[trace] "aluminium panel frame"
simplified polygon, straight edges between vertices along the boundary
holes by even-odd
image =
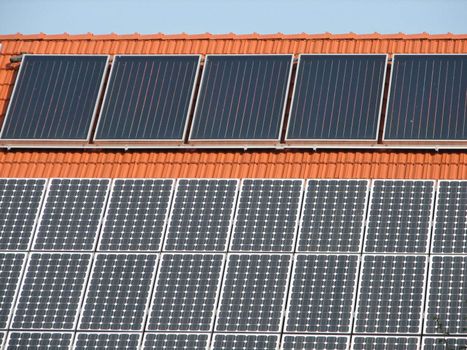
[[[391,99],[392,101],[391,91],[393,79],[394,66],[394,62],[396,62],[398,56],[451,56],[467,56],[465,53],[448,53],[444,54],[440,53],[420,53],[416,54],[406,53],[393,53],[392,64],[390,76],[385,114],[385,118],[382,136],[382,143],[389,148],[403,148],[412,149],[420,146],[425,149],[467,149],[467,140],[432,139],[387,139],[386,135],[388,120],[388,115]]]
[[[300,54],[298,60],[298,65],[296,73],[289,111],[289,121],[286,126],[285,141],[286,145],[292,148],[295,147],[301,147],[305,146],[312,147],[326,147],[326,145],[334,145],[338,148],[355,148],[355,143],[360,144],[365,148],[373,144],[376,145],[378,140],[381,118],[381,114],[383,109],[384,91],[385,83],[387,74],[387,70],[389,58],[389,54],[341,54],[337,53],[335,54],[328,53],[324,54]],[[293,139],[289,138],[290,120],[291,113],[293,109],[295,101],[295,93],[297,89],[298,73],[301,68],[301,60],[302,56],[358,56],[385,56],[385,60],[384,71],[382,80],[381,93],[378,110],[378,115],[377,119],[376,132],[374,139]]]
[[[145,312],[142,318],[141,326],[138,330],[134,330],[133,333],[142,332],[144,331],[144,326],[148,311],[148,308],[153,291],[154,287],[154,280],[159,266],[160,254],[156,253],[151,253],[143,252],[145,253],[129,252],[97,252],[93,254],[93,259],[92,268],[88,274],[86,286],[86,290],[80,303],[81,307],[79,309],[77,322],[74,328],[77,333],[81,332],[84,333],[102,332],[103,333],[132,333],[132,330],[114,329],[103,329],[101,330],[97,329],[81,328],[81,321],[84,315],[86,302],[89,292],[91,284],[92,274],[96,268],[96,264],[98,256],[103,255],[135,255],[139,256],[144,255],[150,255],[156,257],[154,266],[154,270],[152,273],[151,280],[149,286],[149,291],[146,299],[145,308]]]
[[[30,250],[36,252],[45,252],[49,251],[56,252],[95,252],[98,239],[98,237],[100,234],[103,221],[104,214],[108,203],[111,184],[111,178],[49,178],[46,190],[35,230],[34,229],[33,241],[30,247]],[[100,215],[99,222],[95,234],[92,249],[88,250],[78,249],[80,250],[72,249],[36,249],[35,246],[36,241],[39,230],[40,224],[44,215],[45,205],[49,197],[49,195],[53,181],[54,180],[61,180],[59,181],[68,180],[107,180],[106,188],[106,192]]]
[[[194,111],[191,129],[188,134],[188,145],[199,147],[200,144],[204,148],[213,148],[217,149],[226,147],[241,148],[261,147],[272,148],[276,147],[280,145],[281,137],[285,119],[287,103],[290,87],[293,68],[294,56],[293,54],[207,54],[205,58],[204,68],[201,77],[199,89],[200,93],[205,84],[206,69],[210,56],[233,57],[258,57],[279,56],[290,57],[290,63],[288,76],[286,82],[286,89],[284,94],[283,107],[281,113],[281,117],[278,128],[278,133],[277,138],[269,139],[195,139],[192,137],[193,131],[193,126],[195,122],[197,112],[200,107],[199,98],[201,94],[198,93]]]
[[[360,270],[358,280],[359,281],[358,286],[357,295],[354,314],[354,319],[352,333],[353,336],[364,336],[377,335],[385,337],[386,336],[396,335],[400,337],[405,335],[408,336],[412,335],[416,336],[420,336],[423,331],[424,308],[427,285],[426,287],[427,280],[429,257],[424,254],[398,254],[384,253],[386,254],[362,253],[360,260]],[[358,317],[358,310],[361,302],[360,298],[360,294],[362,287],[363,276],[365,259],[366,256],[383,257],[413,257],[417,258],[422,257],[424,258],[424,269],[423,282],[422,293],[420,303],[420,317],[418,321],[418,332],[414,333],[410,333],[406,332],[405,333],[379,332],[366,333],[364,332],[357,332],[355,329],[355,321],[359,319]]]
[[[151,294],[151,298],[149,307],[147,310],[147,320],[144,332],[149,333],[176,333],[195,334],[212,333],[214,330],[214,324],[217,314],[217,310],[221,292],[221,286],[223,285],[224,271],[227,261],[227,254],[220,252],[202,252],[198,251],[188,252],[180,252],[174,251],[172,252],[164,252],[160,254],[156,277],[153,281],[153,291]],[[219,279],[217,283],[215,301],[213,305],[209,330],[192,330],[194,331],[186,330],[165,330],[149,329],[151,319],[151,315],[154,308],[155,297],[155,293],[159,284],[159,279],[161,272],[162,260],[165,255],[197,255],[201,256],[208,255],[216,255],[221,256],[221,265],[219,273]]]
[[[69,329],[65,328],[13,328],[13,320],[17,310],[20,294],[18,293],[17,299],[15,303],[14,309],[13,316],[10,321],[10,331],[27,332],[33,331],[37,331],[41,333],[55,332],[60,331],[73,331],[76,329],[80,313],[83,306],[83,302],[85,293],[89,283],[91,268],[94,264],[94,253],[85,251],[86,252],[78,251],[41,251],[37,252],[31,252],[28,254],[27,263],[25,267],[23,272],[23,276],[22,280],[20,284],[20,291],[23,291],[23,288],[25,280],[25,276],[27,273],[30,266],[31,260],[33,255],[41,255],[45,254],[58,255],[85,255],[89,257],[89,260],[87,264],[86,271],[81,289],[80,295],[75,314],[72,328]]]
[[[318,179],[307,179],[305,184],[303,197],[303,201],[301,213],[299,220],[299,230],[297,236],[297,242],[300,242],[300,239],[303,234],[302,232],[304,215],[305,208],[308,203],[308,197],[307,195],[309,187],[309,183],[313,181],[319,181],[317,182],[328,181],[333,181],[337,182],[342,181],[348,182],[355,181],[365,181],[366,183],[365,203],[363,208],[363,212],[361,226],[360,236],[359,247],[358,251],[354,252],[332,251],[311,251],[299,250],[299,244],[296,244],[296,253],[317,253],[342,254],[346,255],[351,254],[360,254],[362,250],[367,220],[367,216],[369,205],[369,199],[371,188],[371,180],[362,178],[350,179],[328,179],[320,178]]]
[[[157,250],[138,250],[138,252],[145,253],[159,253],[161,249],[164,242],[164,234],[167,228],[169,215],[172,206],[176,184],[176,179],[170,178],[115,178],[109,179],[111,182],[108,192],[106,200],[104,213],[101,219],[101,222],[98,233],[99,238],[97,244],[97,252],[105,252],[109,253],[122,252],[135,252],[135,250],[102,250],[102,241],[103,237],[102,235],[106,227],[107,218],[109,213],[112,196],[117,181],[135,181],[139,180],[144,181],[149,180],[156,181],[160,180],[165,181],[171,181],[171,187],[168,205],[164,219],[163,227],[161,233],[159,249]]]
[[[169,208],[169,215],[166,222],[165,229],[165,233],[161,239],[162,252],[171,253],[227,253],[229,246],[229,240],[232,234],[232,233],[236,209],[239,196],[240,186],[240,179],[236,178],[177,178],[173,185],[173,192],[171,200],[171,204]],[[208,250],[204,251],[198,250],[167,250],[167,239],[171,225],[173,215],[174,207],[178,192],[179,184],[181,180],[189,181],[198,180],[213,181],[211,180],[218,181],[224,180],[227,181],[235,181],[236,183],[235,195],[234,195],[232,208],[230,216],[229,221],[228,229],[226,237],[226,242],[225,246],[223,250]]]
[[[286,304],[288,300],[289,289],[291,277],[292,270],[292,266],[294,262],[294,256],[296,255],[291,252],[284,253],[274,252],[275,253],[267,252],[247,252],[249,253],[241,252],[243,253],[235,252],[230,252],[226,254],[225,265],[224,273],[222,279],[222,285],[218,299],[216,314],[215,318],[216,320],[213,330],[214,333],[251,334],[257,334],[261,333],[268,334],[276,334],[281,335],[284,323]],[[287,256],[288,258],[288,270],[286,279],[286,283],[284,285],[284,296],[283,301],[281,307],[280,315],[280,319],[277,331],[221,331],[217,330],[219,315],[221,311],[222,305],[222,299],[224,294],[225,280],[227,273],[228,265],[231,256],[256,256],[254,255],[263,256],[272,256],[270,255]]]
[[[294,335],[305,334],[309,336],[315,336],[324,335],[326,336],[334,334],[345,335],[350,335],[352,332],[353,321],[356,309],[355,306],[355,302],[357,297],[359,282],[359,277],[360,264],[362,260],[362,256],[358,253],[338,253],[332,254],[324,252],[307,252],[305,253],[297,253],[293,255],[293,264],[292,273],[289,280],[289,292],[287,298],[287,307],[285,311],[285,326],[283,331],[283,335]],[[353,294],[349,322],[347,325],[349,330],[348,332],[322,331],[288,331],[287,327],[289,319],[289,314],[292,296],[293,285],[297,263],[298,256],[337,256],[356,257],[356,268],[353,286]]]
[[[434,211],[435,199],[437,192],[438,188],[438,184],[437,180],[431,179],[401,179],[393,178],[383,179],[379,178],[370,180],[370,191],[369,198],[366,210],[366,220],[365,225],[364,240],[362,250],[362,254],[367,255],[425,255],[429,254],[431,242],[432,229],[433,225],[433,215]],[[370,211],[372,207],[373,203],[374,195],[374,186],[377,181],[387,182],[388,181],[413,182],[419,181],[426,182],[431,182],[433,187],[432,192],[432,196],[430,206],[430,213],[428,225],[427,230],[427,244],[424,252],[412,252],[408,253],[388,252],[367,252],[367,239],[370,220]]]
[[[236,203],[234,216],[231,225],[231,236],[228,249],[229,253],[248,253],[252,254],[261,253],[282,253],[289,254],[294,253],[297,240],[299,224],[301,223],[301,217],[303,210],[303,202],[304,194],[306,190],[306,182],[304,179],[296,178],[242,178],[240,180],[240,184],[237,191],[238,195],[236,199]],[[262,251],[248,250],[250,251],[242,250],[233,250],[233,239],[235,232],[238,215],[239,209],[240,211],[239,204],[242,197],[241,196],[245,181],[275,181],[279,180],[284,182],[287,181],[301,181],[301,188],[298,205],[297,206],[297,213],[295,218],[295,222],[293,234],[293,240],[291,246],[291,250],[287,251],[277,252],[279,251]]]
[[[122,54],[114,56],[114,60],[110,69],[108,81],[112,79],[115,73],[116,62],[119,57],[198,57],[193,84],[189,100],[188,110],[186,116],[181,139],[112,139],[98,138],[96,137],[101,126],[103,108],[101,108],[98,118],[96,129],[94,133],[93,142],[95,146],[114,146],[125,149],[138,148],[134,146],[139,146],[143,148],[172,148],[180,146],[183,144],[188,131],[189,122],[190,122],[189,118],[195,102],[195,93],[197,89],[197,83],[199,80],[199,74],[201,67],[202,54],[139,54],[137,55]],[[107,87],[103,95],[102,106],[108,101],[109,96],[109,87]]]
[[[27,148],[48,148],[49,146],[61,148],[69,148],[70,145],[72,148],[85,146],[89,144],[94,124],[97,117],[97,112],[101,96],[104,88],[104,84],[107,76],[110,59],[110,55],[106,55],[98,54],[94,55],[90,54],[24,54],[20,66],[14,85],[3,123],[3,126],[0,132],[0,145],[9,149],[10,147]],[[82,139],[6,139],[2,137],[4,133],[11,106],[11,102],[16,97],[18,82],[21,76],[24,65],[24,60],[29,56],[62,57],[106,57],[105,69],[103,70],[99,85],[99,88],[95,100],[92,115],[89,124],[86,138]]]

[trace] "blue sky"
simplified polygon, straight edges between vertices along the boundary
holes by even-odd
[[[75,34],[90,32],[100,34],[113,32],[120,33],[178,33],[182,32],[191,33],[226,33],[230,32],[241,33],[280,33],[320,33],[328,31],[334,33],[346,33],[351,31],[358,33],[393,33],[397,32],[414,33],[424,32],[435,33],[467,33],[467,0],[292,0],[154,0],[0,0],[0,34],[6,34],[19,32],[27,34],[42,32],[50,34],[67,32]]]

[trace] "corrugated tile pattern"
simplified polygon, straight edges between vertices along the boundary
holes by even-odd
[[[440,153],[417,151],[408,152],[374,151],[355,152],[343,151],[293,152],[289,151],[251,152],[236,151],[151,152],[73,151],[67,152],[50,150],[46,151],[0,151],[0,176],[5,177],[263,177],[305,178],[400,178],[467,179],[467,156],[464,151]],[[10,63],[10,57],[25,52],[33,54],[230,54],[243,53],[261,54],[338,53],[460,53],[467,53],[467,35],[431,35],[424,33],[413,35],[398,34],[386,35],[376,34],[362,35],[352,34],[334,35],[327,33],[316,35],[301,34],[293,35],[276,34],[268,35],[203,34],[197,35],[166,35],[162,34],[146,35],[135,34],[127,35],[95,35],[91,34],[70,35],[66,34],[56,35],[0,35],[0,121],[4,117],[18,67],[18,63]]]

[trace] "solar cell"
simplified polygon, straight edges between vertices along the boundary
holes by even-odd
[[[290,77],[292,69],[293,55],[207,55],[205,64],[190,137],[192,141],[206,141],[210,140],[237,141],[246,140],[255,141],[279,141],[280,133],[284,115]]]
[[[109,349],[116,350],[139,350],[139,345],[142,334],[136,333],[77,333],[75,340],[73,350],[90,350],[94,349],[99,350],[105,350]]]
[[[330,252],[360,252],[363,234],[369,184],[369,180],[308,180],[307,187],[300,225],[297,250],[301,252],[309,251]]]
[[[3,350],[3,345],[6,338],[6,334],[8,333],[5,332],[0,332],[0,349],[1,347]]]
[[[110,181],[106,179],[52,179],[49,184],[40,217],[33,245],[33,250],[94,250],[106,202]]]
[[[25,272],[14,314],[11,329],[49,329],[62,330],[74,329],[90,266],[92,257],[89,253],[31,253]]]
[[[155,286],[153,299],[149,315],[148,330],[169,331],[211,331],[214,319],[214,315],[224,263],[224,254],[163,254],[161,260]]]
[[[79,330],[128,330],[135,331],[142,330],[145,317],[156,272],[157,254],[108,254],[98,253],[95,258],[83,306],[79,324]]]
[[[440,333],[435,317],[437,317],[439,321],[450,334],[467,334],[466,324],[467,306],[467,256],[432,256],[431,261],[427,295],[425,331],[426,334],[435,334]]]
[[[294,251],[295,239],[300,211],[303,188],[303,180],[291,180],[243,179],[233,229],[230,249],[234,251]]]
[[[439,337],[423,337],[423,350],[438,350],[455,349],[459,349],[459,350],[467,348],[467,337],[460,338],[448,337],[441,336]]]
[[[320,335],[313,336],[307,335],[284,335],[282,338],[282,350],[347,350],[349,346],[349,336]]]
[[[93,121],[108,62],[108,56],[70,55],[24,55],[7,112],[1,135],[2,139],[11,141],[22,140],[26,142],[34,140],[64,141],[85,143],[89,138]]]
[[[375,180],[372,187],[370,199],[367,230],[366,229],[364,252],[385,253],[428,253],[428,247],[433,206],[435,185],[433,181],[409,180]]]
[[[113,182],[110,196],[105,215],[104,222],[100,237],[99,250],[115,250],[160,251],[162,243],[162,238],[166,223],[172,195],[173,180],[153,179],[117,179]]]
[[[46,185],[46,179],[0,179],[0,250],[28,250],[39,212]]]
[[[387,55],[327,55],[300,55],[286,139],[287,141],[314,140],[322,141],[327,140],[377,140],[387,62]]]
[[[253,335],[247,334],[215,334],[213,340],[211,350],[278,350],[279,336],[277,335],[265,335],[257,334]]]
[[[53,350],[69,350],[72,343],[73,333],[69,332],[62,333],[56,332],[46,333],[48,332],[10,332],[5,348],[5,350],[44,350],[48,349]]]
[[[412,350],[419,349],[419,337],[387,336],[389,337],[379,336],[354,336],[352,340],[352,350],[376,350],[383,349],[406,350]]]
[[[280,332],[282,324],[282,316],[284,312],[285,302],[291,262],[291,255],[285,254],[229,254],[227,266],[222,288],[215,329],[217,331],[238,332]]]
[[[416,334],[421,332],[421,321],[422,317],[427,260],[426,256],[418,256],[364,255],[362,264],[354,327],[354,333],[385,333]]]
[[[448,254],[452,253],[467,254],[467,222],[466,218],[467,208],[467,181],[439,181],[438,195],[437,195],[432,243],[432,253]]]
[[[145,333],[144,340],[143,350],[149,350],[153,349],[164,350],[207,350],[209,345],[210,334],[200,334],[192,333],[188,334],[178,333]]]
[[[0,329],[7,329],[11,312],[14,307],[15,296],[17,292],[21,279],[22,273],[26,259],[26,254],[22,253],[0,253],[0,325]]]
[[[384,140],[393,141],[408,141],[412,140],[443,141],[467,140],[467,112],[466,108],[467,74],[467,55],[404,55],[398,54],[393,57],[390,88],[387,107],[385,127]]]
[[[183,141],[184,133],[186,129],[188,116],[190,112],[201,55],[150,55],[136,56],[117,55],[114,60],[95,137],[96,141],[127,140],[148,141],[152,140],[169,141]]]
[[[238,180],[220,179],[180,179],[177,184],[177,188],[174,197],[165,241],[164,250],[189,251],[226,251],[230,228],[234,211],[238,184]]]
[[[350,333],[353,308],[356,293],[359,259],[357,255],[300,255],[296,256],[293,270],[287,311],[285,332],[327,333]]]

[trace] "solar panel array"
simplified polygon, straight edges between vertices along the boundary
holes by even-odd
[[[30,179],[0,180],[2,214],[0,224],[4,245],[0,252],[0,340],[10,349],[209,349],[436,349],[441,345],[464,346],[467,338],[466,322],[467,308],[467,263],[465,231],[466,181],[376,180],[214,179]]]

